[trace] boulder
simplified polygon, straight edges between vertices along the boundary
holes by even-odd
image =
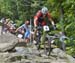
[[[24,48],[22,47],[20,48],[19,48],[21,50],[18,50],[18,47],[17,49],[16,47],[17,51],[17,52],[10,53],[8,52],[4,52],[0,53],[0,63],[75,63],[74,58],[72,58],[72,57],[68,55],[64,52],[66,56],[65,57],[67,58],[61,58],[62,56],[61,57],[59,53],[63,51],[61,50],[59,49],[53,49],[53,54],[56,54],[55,51],[56,50],[60,51],[59,50],[61,51],[59,52],[57,56],[59,58],[55,59],[54,60],[55,57],[54,56],[50,56],[47,58],[41,57],[36,54],[32,54],[32,53],[28,48]],[[32,51],[35,52],[37,51]],[[22,51],[22,52],[21,53],[21,51]],[[24,51],[25,51],[25,52],[24,53]],[[56,51],[56,52],[57,52],[58,51]],[[28,52],[28,53],[27,54],[27,52]],[[62,54],[61,53],[61,55],[62,55]],[[52,57],[53,57],[53,58],[52,59]]]
[[[12,34],[11,33],[8,33],[0,35],[0,52],[3,52],[13,49],[18,42],[18,38]]]
[[[75,59],[71,56],[65,53],[65,52],[58,48],[54,48],[56,49],[53,49],[51,54],[52,56],[57,58],[60,59],[64,59],[69,63],[75,63]]]

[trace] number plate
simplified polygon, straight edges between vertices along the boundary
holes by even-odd
[[[50,31],[49,26],[45,25],[47,26],[43,26],[43,30],[45,31],[49,31],[49,29]]]

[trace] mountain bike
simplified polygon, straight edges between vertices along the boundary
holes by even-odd
[[[53,41],[57,42],[55,41],[57,38],[60,43],[61,47],[59,47],[59,46],[57,47],[62,48],[62,49],[64,52],[66,47],[64,42],[65,40],[65,38],[68,38],[61,32],[60,31],[57,35],[56,33],[54,34],[48,34],[50,33],[50,29],[48,25],[46,25],[42,27],[40,26],[38,26],[37,30],[38,28],[38,30],[36,34],[38,35],[36,35],[36,39],[37,45],[36,43],[38,50],[41,49],[41,38],[44,40],[42,41],[44,46],[44,51],[46,55],[50,55],[52,49],[51,44]],[[44,37],[45,38],[42,38],[42,34]],[[42,33],[43,31],[44,33],[45,34]],[[57,44],[55,45],[57,46]],[[41,32],[41,30],[42,30],[42,31]]]
[[[50,55],[51,49],[51,44],[52,40],[56,37],[54,36],[50,36],[49,34],[50,30],[48,25],[46,25],[42,27],[40,26],[38,26],[37,30],[38,30],[36,34],[36,39],[37,45],[36,43],[38,50],[41,49],[41,41],[43,42],[44,50],[44,51],[46,55]],[[43,38],[42,36],[43,34]],[[42,34],[42,32],[43,32],[43,33]],[[42,40],[43,40],[44,41],[42,41]]]
[[[48,32],[44,32],[46,33],[45,36],[44,47],[44,51],[46,55],[50,55],[52,48],[52,46],[51,45],[55,43],[55,47],[58,47],[64,51],[66,50],[66,46],[65,41],[66,40],[69,38],[66,36],[65,35],[63,32],[59,32],[58,34],[56,33],[52,35],[50,34],[49,36]],[[60,43],[60,48],[57,44],[56,41],[57,39]],[[49,47],[46,47],[47,46]]]
[[[44,51],[46,55],[50,55],[51,52],[53,47],[51,46],[53,43],[56,48],[58,46],[55,44],[54,43],[55,39],[58,39],[58,37],[54,35],[52,35],[52,36],[47,34],[46,37],[46,39],[44,43]]]

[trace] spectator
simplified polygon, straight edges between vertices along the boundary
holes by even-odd
[[[1,34],[5,34],[7,31],[7,23],[11,20],[9,19],[3,18],[1,19],[2,25],[2,27]]]
[[[16,33],[18,30],[19,34],[18,35],[19,39],[21,39],[23,38],[25,43],[28,43],[30,40],[30,30],[28,26],[29,26],[30,22],[29,21],[25,21],[25,23],[18,28],[16,29]],[[21,40],[18,41],[20,42]]]

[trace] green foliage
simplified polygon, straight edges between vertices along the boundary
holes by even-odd
[[[16,26],[17,27],[19,27],[22,23],[23,25],[23,22],[18,20],[15,20]]]

